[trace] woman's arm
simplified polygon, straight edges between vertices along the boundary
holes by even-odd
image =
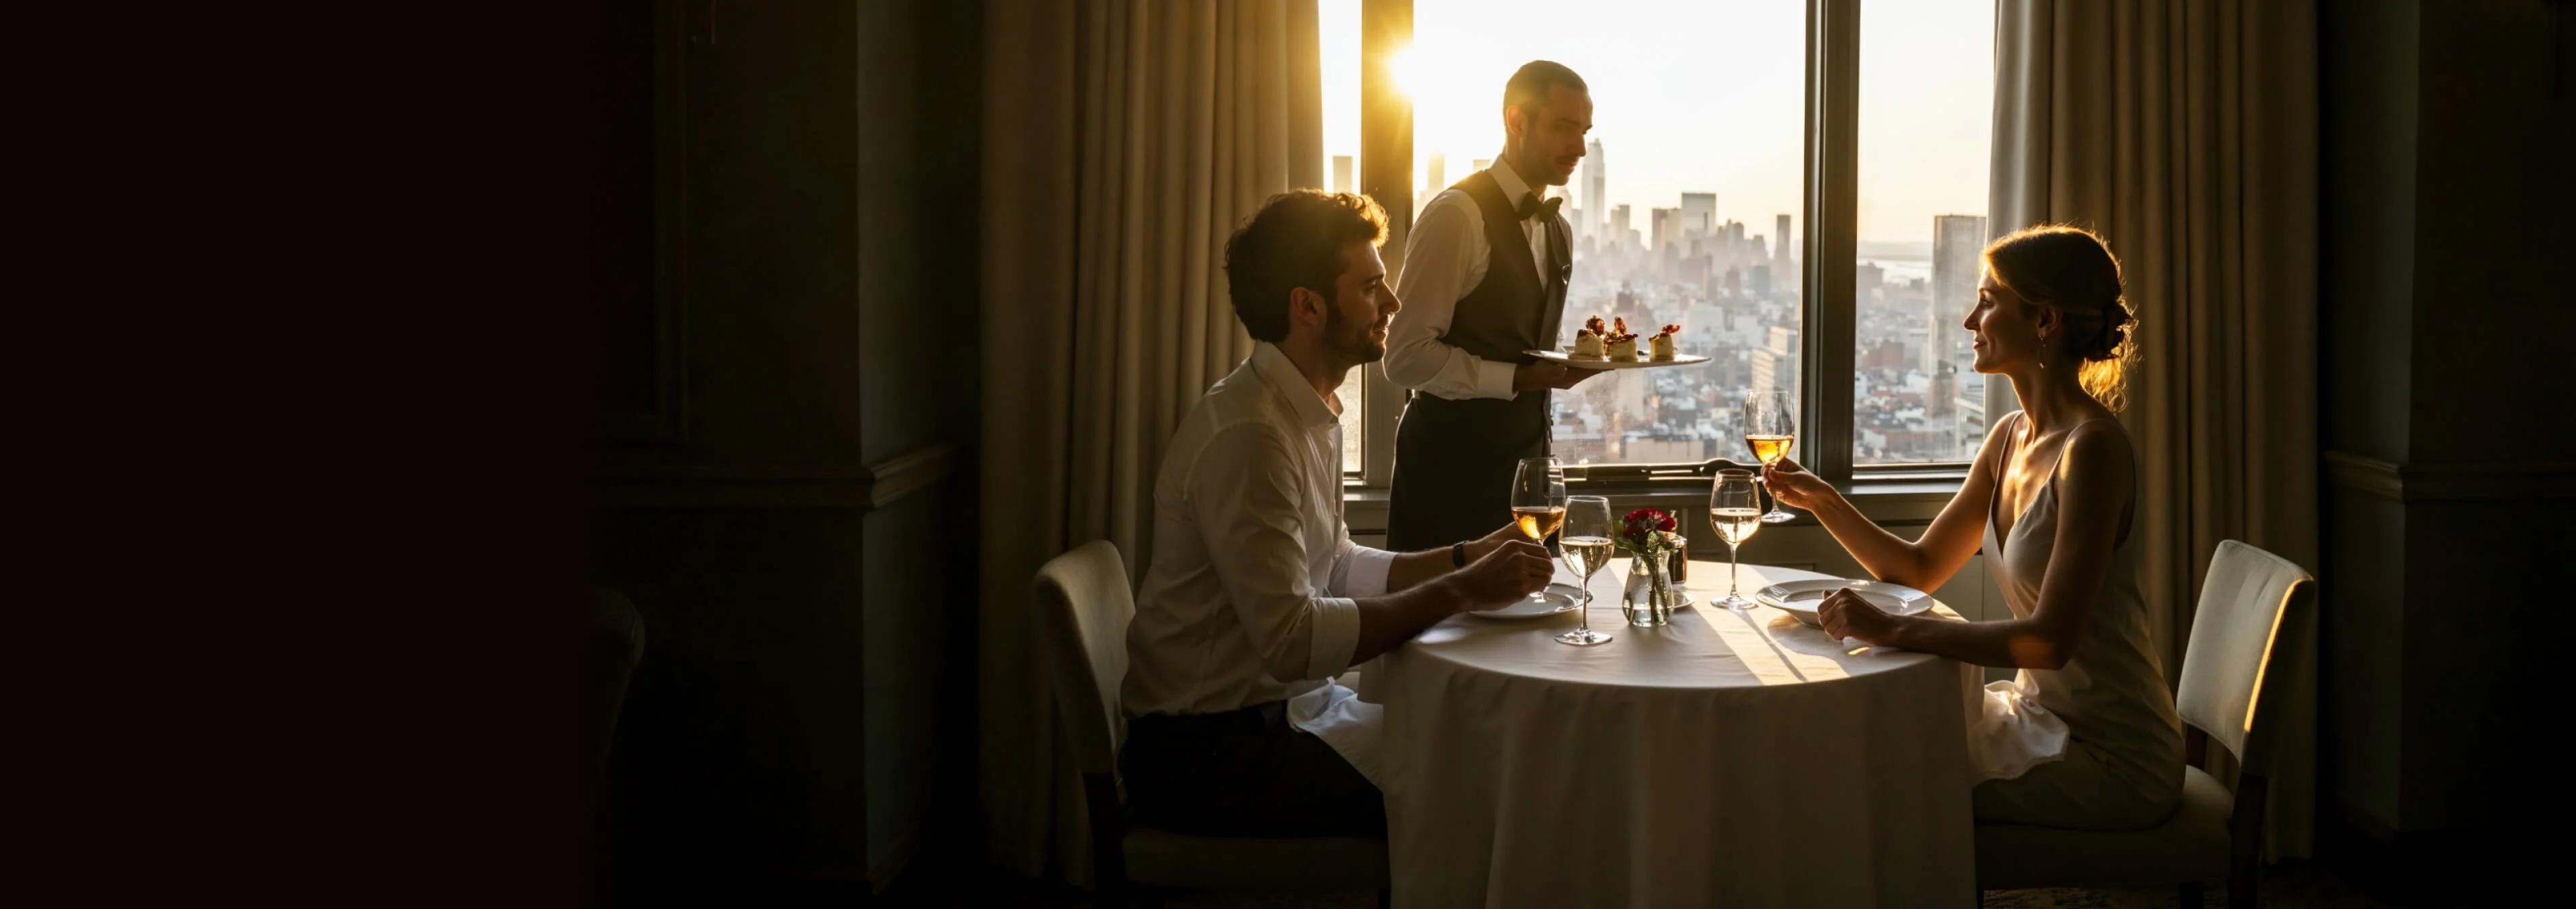
[[[1838,543],[1878,579],[1930,592],[1945,583],[1979,548],[1994,490],[2000,440],[2019,419],[1999,421],[1975,460],[1966,481],[1918,540],[1909,542],[1876,525],[1831,486],[1786,460],[1764,471],[1766,482],[1784,504],[1814,513]]]
[[[2134,471],[2124,432],[2080,427],[2070,435],[2055,484],[2058,524],[2038,603],[2026,619],[1965,623],[1925,616],[1891,617],[1847,592],[1839,592],[1819,607],[1828,633],[1857,638],[1865,642],[1936,654],[1983,666],[2060,669],[2070,660],[2104,584],[2130,502]]]

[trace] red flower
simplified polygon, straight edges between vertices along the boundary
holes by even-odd
[[[1664,542],[1660,532],[1670,532],[1677,526],[1671,517],[1658,509],[1642,508],[1629,513],[1624,520],[1620,542],[1624,548],[1642,551],[1661,551]]]

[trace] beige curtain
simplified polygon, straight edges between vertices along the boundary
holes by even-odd
[[[2170,682],[2177,678],[2199,583],[2219,541],[2238,538],[2313,569],[2318,564],[2317,167],[2318,158],[2317,19],[2313,0],[1999,0],[1992,220],[1997,233],[2040,222],[2074,222],[2098,229],[2119,256],[2141,322],[2143,363],[2131,374],[2132,404],[2122,418],[2141,447],[2145,590]],[[2285,642],[2295,719],[2272,774],[2266,853],[2273,859],[2311,854],[2314,807],[2314,642]]]
[[[1114,541],[1139,579],[1151,541],[1151,486],[1169,435],[1203,391],[1251,352],[1226,292],[1222,249],[1229,234],[1274,192],[1321,185],[1321,107],[1316,0],[988,0],[985,18],[981,311],[981,600],[979,628],[979,795],[989,860],[1009,872],[1090,883],[1081,797],[1027,633],[1032,579],[1043,561],[1091,539]]]

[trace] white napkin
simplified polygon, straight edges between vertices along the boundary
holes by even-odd
[[[1363,700],[1351,689],[1334,682],[1289,699],[1285,705],[1289,724],[1323,740],[1365,777],[1382,790],[1389,786],[1382,771],[1377,748],[1383,719],[1383,707]]]
[[[2064,721],[2037,703],[2026,670],[2012,680],[1994,682],[1985,687],[1980,717],[1968,731],[1968,744],[1976,781],[2017,778],[2035,766],[2062,759],[2069,732]]]

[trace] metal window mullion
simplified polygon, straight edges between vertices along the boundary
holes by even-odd
[[[1801,432],[1808,437],[1803,465],[1829,482],[1847,486],[1853,475],[1853,402],[1851,386],[1856,356],[1855,272],[1860,0],[1810,0],[1807,33],[1805,204],[1808,215],[1804,240],[1808,253],[1801,265],[1802,305],[1806,328],[1801,333]]]
[[[1388,237],[1381,251],[1392,286],[1401,274],[1403,253],[1413,216],[1413,114],[1411,102],[1396,86],[1389,60],[1413,40],[1413,0],[1361,0],[1362,45],[1360,190],[1380,204],[1389,219]],[[1378,487],[1390,485],[1395,461],[1395,438],[1406,392],[1385,377],[1382,363],[1363,366],[1363,484]]]

